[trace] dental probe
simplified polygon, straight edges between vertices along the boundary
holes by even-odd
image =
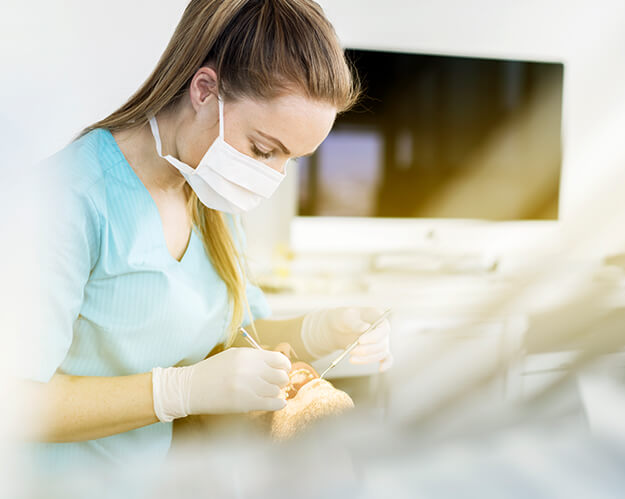
[[[387,309],[381,316],[362,333],[359,336],[355,341],[351,344],[332,362],[328,368],[321,373],[320,378],[324,378],[325,374],[336,366],[347,355],[357,346],[360,339],[363,335],[369,332],[379,326],[388,316],[391,312],[391,309]]]
[[[263,349],[252,337],[245,329],[241,327],[240,330],[242,334],[243,337],[254,347],[260,350],[264,350]]]

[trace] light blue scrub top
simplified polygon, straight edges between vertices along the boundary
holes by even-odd
[[[37,232],[39,290],[35,295],[39,313],[25,358],[22,377],[42,382],[48,382],[55,372],[81,376],[121,376],[147,372],[156,366],[189,365],[202,360],[216,345],[224,340],[229,316],[228,298],[225,284],[217,274],[194,227],[184,256],[178,262],[168,251],[158,210],[150,194],[126,160],[111,133],[104,129],[96,129],[66,147],[32,171],[36,184],[37,199],[34,219],[39,222]],[[157,423],[124,433],[94,440],[72,443],[28,444],[35,463],[50,471],[67,469],[74,465],[86,465],[105,462],[123,464],[137,458],[146,465],[163,463],[171,443],[172,423]],[[262,291],[248,283],[247,293],[254,320],[271,315]],[[232,230],[235,239],[240,245],[239,230]],[[229,216],[231,230],[238,222]]]

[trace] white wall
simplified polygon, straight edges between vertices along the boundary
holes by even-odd
[[[3,145],[2,167],[9,169],[23,167],[54,152],[69,142],[80,129],[105,116],[121,105],[149,75],[169,40],[187,2],[183,0],[153,1],[145,0],[96,2],[76,0],[53,0],[30,2],[18,0],[3,0],[0,17],[1,49],[0,112],[0,135]]]

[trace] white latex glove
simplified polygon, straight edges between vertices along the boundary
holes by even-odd
[[[383,310],[371,307],[363,308],[344,307],[333,309],[314,311],[309,313],[304,316],[301,333],[303,343],[312,356],[319,358],[337,350],[345,348],[355,341],[363,332],[383,314]],[[355,364],[362,364],[380,362],[380,372],[385,371],[391,367],[393,360],[390,350],[390,324],[388,320],[384,320],[379,326],[360,337],[358,346],[353,349],[349,355],[350,361]]]
[[[280,397],[280,388],[288,384],[291,363],[286,356],[278,352],[248,348],[231,348],[191,366],[162,368],[156,367],[152,371],[154,411],[159,420],[165,422],[192,414],[208,414],[239,413],[257,410],[274,411],[284,408],[287,402]]]

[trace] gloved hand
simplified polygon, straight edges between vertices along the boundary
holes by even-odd
[[[319,358],[337,350],[345,348],[355,341],[363,332],[383,314],[383,310],[371,307],[363,308],[344,307],[333,309],[314,311],[305,315],[302,325],[301,334],[302,340],[309,353],[315,358]],[[390,322],[385,320],[371,331],[361,336],[359,340],[359,345],[352,350],[349,356],[352,363],[357,364],[364,364],[374,362],[380,362],[380,372],[385,371],[391,367],[393,360],[390,350]]]
[[[231,348],[191,366],[162,368],[157,367],[152,370],[153,396],[155,414],[162,423],[193,414],[243,413],[256,410],[271,411],[282,409],[286,404],[286,400],[279,398],[280,388],[288,384],[291,363],[286,356],[278,352],[248,348]]]

